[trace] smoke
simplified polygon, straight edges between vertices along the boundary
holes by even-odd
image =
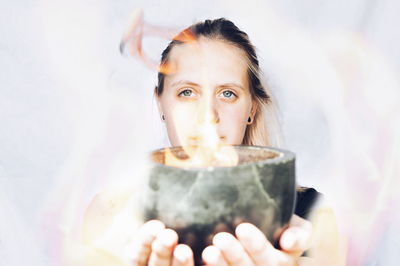
[[[26,1],[7,4],[1,11],[0,52],[1,80],[0,115],[2,126],[0,137],[0,213],[3,218],[0,223],[0,252],[3,265],[58,265],[61,254],[75,254],[78,261],[85,254],[92,258],[104,258],[113,253],[128,257],[115,243],[127,244],[132,237],[132,231],[121,235],[120,228],[135,227],[134,198],[135,187],[146,173],[144,155],[152,149],[169,145],[151,95],[157,78],[154,71],[130,58],[121,58],[117,47],[131,11],[141,5],[145,12],[145,18],[153,25],[167,25],[172,28],[183,28],[198,20],[226,16],[248,33],[257,48],[270,89],[279,102],[287,149],[296,152],[299,184],[316,187],[330,200],[347,243],[350,265],[394,265],[397,252],[393,247],[399,235],[397,208],[399,200],[397,193],[399,169],[399,124],[398,36],[389,25],[398,25],[395,1],[376,1],[376,8],[369,9],[369,1],[336,1],[317,6],[305,2],[281,1],[273,3],[269,1],[213,1],[190,4],[186,1],[161,1],[155,6],[151,1],[133,2],[123,1],[116,3],[103,0],[95,3],[78,1],[41,1],[34,4]],[[86,232],[86,242],[82,240],[82,223],[89,225],[100,214],[93,208],[85,217],[85,212],[94,200],[121,211],[112,215],[110,231],[95,240],[92,236],[97,232]],[[147,38],[143,49],[151,59],[157,60],[167,40]],[[92,227],[101,231],[105,224]]]

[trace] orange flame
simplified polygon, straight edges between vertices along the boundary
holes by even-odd
[[[196,36],[188,29],[186,29],[182,31],[172,39],[174,40],[186,43],[193,42],[196,40]]]
[[[173,115],[174,123],[177,129],[178,136],[184,152],[187,156],[187,158],[180,158],[176,156],[168,149],[166,150],[165,159],[165,164],[177,167],[201,167],[224,166],[233,166],[238,164],[238,155],[233,146],[224,144],[220,138],[217,129],[218,119],[217,115],[213,114],[208,90],[205,90],[205,94],[202,100],[199,101],[196,119],[195,129],[194,129],[196,137],[193,140],[182,134],[187,126],[187,122],[179,116],[183,111],[179,109],[174,110]]]
[[[159,37],[165,39],[173,39],[174,35],[175,37],[180,30],[170,28],[162,27],[150,24],[145,21],[142,9],[136,9],[132,14],[129,21],[128,26],[125,31],[120,42],[119,50],[121,54],[125,55],[129,55],[135,57],[143,62],[146,66],[157,71],[159,67],[157,61],[153,59],[142,50],[142,41],[145,36],[154,36]],[[168,73],[167,68],[165,72],[161,73]]]
[[[182,136],[180,138],[183,148],[189,159],[178,158],[168,150],[166,151],[165,164],[180,167],[196,167],[219,166],[232,166],[238,164],[238,155],[233,147],[223,144],[218,135],[217,130],[217,123],[214,118],[211,109],[211,102],[207,99],[211,97],[205,97],[205,100],[201,102],[198,114],[201,118],[196,125],[196,141],[195,146]],[[120,50],[123,55],[127,53],[139,59],[149,67],[167,75],[171,74],[175,71],[168,63],[164,62],[158,64],[142,50],[142,40],[147,35],[151,35],[160,37],[185,43],[192,43],[196,41],[196,36],[188,29],[179,32],[169,29],[151,25],[144,20],[142,10],[137,10],[132,13],[129,25],[122,38],[120,45]],[[185,121],[179,118],[179,109],[173,115],[174,122],[177,126],[177,132],[181,134]],[[204,78],[206,80],[206,74]]]

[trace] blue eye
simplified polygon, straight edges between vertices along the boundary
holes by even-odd
[[[233,95],[232,92],[228,91],[224,91],[223,94],[224,96],[229,98],[230,97]]]
[[[222,92],[223,97],[228,98],[234,98],[232,97],[237,96],[231,91],[227,90]]]
[[[179,93],[179,96],[189,97],[192,96],[193,92],[191,90],[187,89]]]

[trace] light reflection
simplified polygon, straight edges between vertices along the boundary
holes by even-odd
[[[344,250],[339,256],[347,256],[347,265],[361,265],[366,262],[369,253],[379,246],[379,241],[392,216],[393,207],[400,201],[397,193],[400,159],[399,147],[400,125],[398,117],[399,109],[399,85],[392,67],[383,59],[380,53],[372,48],[359,36],[342,32],[319,35],[311,40],[307,40],[302,31],[277,20],[273,30],[265,30],[268,39],[264,45],[276,54],[274,62],[282,62],[281,68],[274,70],[289,80],[282,84],[289,88],[298,88],[312,100],[312,104],[319,106],[327,119],[331,143],[328,149],[327,162],[324,163],[325,169],[320,168],[318,185],[329,200],[335,212],[343,238],[337,240]],[[107,191],[94,197],[93,202],[83,201],[85,190],[78,190],[94,180],[77,179],[73,186],[65,190],[73,192],[62,199],[68,203],[63,210],[63,221],[59,221],[64,242],[59,252],[66,261],[76,261],[85,257],[93,264],[104,260],[113,265],[123,260],[116,247],[124,246],[128,241],[122,237],[118,238],[122,232],[132,232],[134,227],[126,221],[135,221],[135,217],[125,214],[132,211],[131,199]],[[151,33],[162,38],[172,38],[176,31],[152,25],[145,22],[141,11],[136,11],[122,42],[121,51],[140,59],[153,70],[158,70],[158,63],[144,53],[139,41],[145,33]],[[67,180],[71,177],[81,176],[87,167],[87,157],[91,148],[96,146],[100,141],[94,141],[89,145],[84,143],[102,130],[99,125],[94,132],[80,132],[82,139],[77,141],[77,153],[82,155],[65,168],[62,179]],[[91,68],[83,68],[78,71],[75,86],[94,87],[99,90],[103,81],[99,80],[95,85],[88,81],[85,73],[90,73]],[[68,56],[60,58],[61,53],[52,49],[48,52],[58,61],[69,64],[58,64],[64,73],[68,73],[70,68],[77,66],[68,60]],[[52,15],[46,23],[49,32],[59,32],[58,23],[52,23],[61,19],[56,17],[60,12]],[[107,218],[97,218],[108,203],[113,202],[117,202]],[[69,47],[60,47],[58,42],[49,47],[67,51]],[[167,65],[162,68],[162,73],[170,73]],[[323,224],[331,221],[322,219],[330,216],[320,217]],[[77,128],[86,128],[83,120]],[[288,32],[288,36],[282,37],[280,32]],[[327,237],[322,229],[319,237]],[[205,128],[214,127],[208,123]],[[213,132],[210,128],[204,132]],[[86,151],[78,147],[87,147]],[[99,108],[93,112],[101,112]],[[124,226],[116,226],[120,222]],[[86,36],[79,36],[84,40]],[[96,121],[101,125],[103,121]],[[122,219],[127,215],[129,219]],[[83,220],[83,225],[78,224]],[[87,210],[81,210],[89,206]]]

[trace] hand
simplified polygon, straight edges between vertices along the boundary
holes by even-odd
[[[207,265],[242,265],[299,265],[300,261],[299,259],[302,253],[309,248],[311,235],[311,223],[295,215],[293,215],[288,227],[281,236],[279,242],[281,250],[275,249],[273,245],[269,242],[261,231],[253,225],[248,223],[243,223],[236,227],[236,239],[233,235],[224,232],[216,234],[213,239],[213,245],[207,247],[202,254],[202,258]]]
[[[134,265],[141,266],[149,265],[150,266],[193,266],[194,264],[192,250],[187,245],[181,244],[178,245],[178,236],[176,232],[170,229],[166,229],[164,224],[161,221],[153,220],[145,223],[139,230],[139,235],[134,252]]]

